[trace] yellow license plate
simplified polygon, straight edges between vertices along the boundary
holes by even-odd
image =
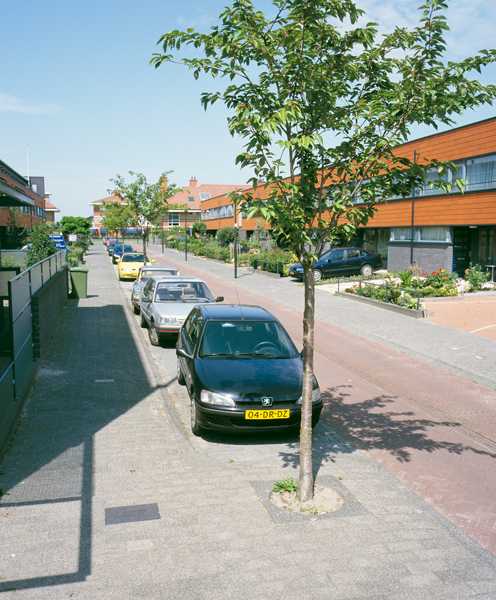
[[[290,416],[290,409],[273,409],[261,410],[258,409],[254,410],[249,410],[245,411],[245,420],[259,420],[282,419],[288,419]]]

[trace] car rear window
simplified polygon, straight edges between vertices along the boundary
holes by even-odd
[[[155,302],[191,302],[195,303],[204,302],[209,302],[214,300],[213,296],[204,282],[186,281],[181,282],[159,282],[156,289]]]
[[[122,262],[144,262],[146,257],[142,254],[124,254],[122,258]]]

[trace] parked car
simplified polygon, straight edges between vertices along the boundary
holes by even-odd
[[[120,243],[116,240],[110,240],[107,245],[107,251],[109,256],[112,256],[115,246],[119,244]]]
[[[130,245],[125,245],[117,244],[113,246],[112,259],[113,264],[116,264],[121,257],[124,253],[132,253],[134,252],[134,248]]]
[[[159,279],[151,278],[144,286],[140,305],[141,321],[141,326],[148,328],[151,345],[160,345],[161,338],[166,335],[177,335],[183,323],[193,307],[197,304],[223,301],[223,297],[214,298],[206,283],[197,278],[177,277],[170,277]]]
[[[319,281],[323,278],[333,276],[357,274],[361,274],[367,277],[372,275],[373,271],[381,266],[382,260],[378,254],[374,254],[356,247],[349,247],[345,248],[333,248],[320,257],[313,266],[314,280]],[[290,266],[289,271],[290,275],[299,279],[303,279],[303,267],[299,262]]]
[[[197,305],[192,311],[181,329],[176,350],[178,361],[178,382],[188,388],[191,404],[191,430],[196,435],[200,435],[203,430],[244,431],[276,430],[298,428],[300,423],[303,374],[303,361],[289,335],[279,321],[268,311],[258,306],[236,305],[209,305]],[[312,419],[315,426],[320,418],[322,403],[318,381],[314,378],[312,399],[313,403]]]
[[[139,271],[138,277],[133,285],[131,293],[131,301],[135,315],[140,313],[140,305],[143,289],[145,285],[150,278],[159,278],[177,276],[181,273],[174,268],[165,266],[154,266],[156,267],[145,265]]]
[[[149,262],[144,254],[134,252],[132,253],[124,253],[118,261],[117,266],[118,276],[119,280],[132,279],[137,279],[141,267],[142,267]]]

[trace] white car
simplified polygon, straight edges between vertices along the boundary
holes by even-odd
[[[142,293],[145,285],[150,278],[160,278],[172,276],[177,276],[180,274],[175,267],[161,266],[152,266],[144,265],[140,270],[137,278],[132,287],[131,294],[131,301],[135,315],[140,313],[140,305]]]
[[[171,277],[159,279],[151,278],[145,285],[142,295],[140,307],[141,315],[141,327],[148,328],[150,343],[155,346],[160,345],[161,338],[167,335],[177,336],[183,323],[195,305],[212,302],[220,302],[224,300],[222,296],[215,298],[205,282],[200,279],[183,277]]]

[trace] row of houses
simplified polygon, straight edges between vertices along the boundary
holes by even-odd
[[[457,165],[458,177],[465,180],[465,189],[462,194],[454,185],[450,194],[431,187],[427,184],[407,197],[378,201],[376,213],[359,232],[357,242],[367,249],[379,253],[390,270],[401,270],[414,263],[426,272],[444,268],[462,273],[469,264],[496,265],[496,117],[410,141],[397,149],[398,154],[412,158],[416,154],[417,159],[451,161]],[[269,224],[260,219],[246,219],[241,212],[236,215],[229,193],[235,190],[243,190],[244,186],[224,186],[200,184],[193,177],[177,198],[172,198],[170,202],[184,205],[181,210],[170,211],[162,225],[165,229],[188,225],[201,218],[212,235],[222,228],[238,226],[241,238],[249,238],[257,232],[269,230]],[[96,224],[102,204],[116,199],[111,197],[93,204]],[[260,197],[266,195],[265,185],[254,191]]]
[[[28,232],[37,224],[44,222],[55,222],[55,217],[59,210],[50,200],[50,194],[46,193],[44,177],[38,176],[24,177],[0,159],[0,248],[16,247],[19,232]]]

